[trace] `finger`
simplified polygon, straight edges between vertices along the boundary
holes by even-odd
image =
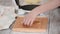
[[[26,24],[31,20],[29,18],[25,18],[24,25],[28,25]]]
[[[26,22],[26,24],[28,27],[31,22],[31,18],[28,19],[30,20]]]
[[[24,17],[23,24],[24,26],[27,18],[25,17]]]
[[[31,20],[30,16],[27,21],[26,19],[26,24],[28,27]]]
[[[26,23],[27,26],[30,26],[30,24],[33,19],[32,18],[35,18],[31,15],[29,15],[29,17]],[[31,16],[32,16],[33,17],[31,17]]]
[[[27,21],[26,24],[28,27],[30,25],[32,18],[31,16],[30,16]]]
[[[27,18],[25,22],[26,26],[27,25],[28,27],[31,20],[31,16],[29,16],[31,15],[27,16]]]
[[[34,17],[31,21],[30,25],[31,27],[35,19]]]
[[[29,26],[32,26],[33,22],[33,20],[32,20]]]

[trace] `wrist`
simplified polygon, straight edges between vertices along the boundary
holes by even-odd
[[[41,13],[38,12],[40,11],[35,10],[32,10],[31,13],[36,16]]]

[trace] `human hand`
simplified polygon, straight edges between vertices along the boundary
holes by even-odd
[[[36,13],[32,12],[29,13],[25,16],[23,21],[23,25],[28,26],[32,26],[33,22],[35,19],[37,15]]]

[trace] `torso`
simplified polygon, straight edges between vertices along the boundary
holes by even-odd
[[[18,5],[20,9],[24,9],[24,10],[31,10],[34,9],[36,7],[47,2],[48,0],[19,0],[19,1],[17,0],[16,1],[18,1],[17,3],[18,3]],[[18,2],[19,2],[19,3]]]

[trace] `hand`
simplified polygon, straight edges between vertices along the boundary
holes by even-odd
[[[23,25],[28,26],[32,26],[33,22],[35,19],[37,15],[35,14],[37,13],[31,12],[25,16],[23,21]]]

